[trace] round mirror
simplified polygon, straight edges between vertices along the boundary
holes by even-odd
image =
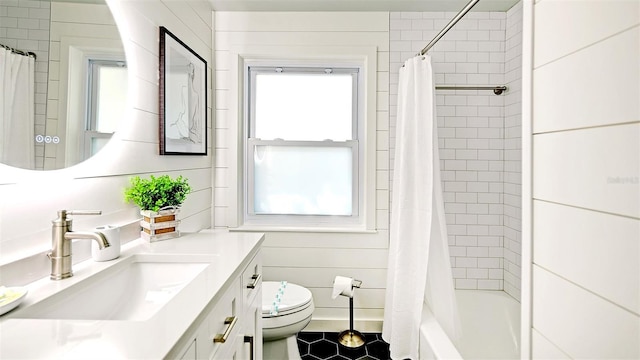
[[[5,19],[3,14],[0,23],[0,56],[11,56],[24,65],[10,69],[11,76],[0,76],[0,82],[5,90],[0,92],[0,108],[5,108],[0,114],[0,161],[6,165],[33,170],[51,170],[65,168],[79,163],[91,157],[103,147],[113,135],[124,113],[127,94],[127,70],[123,45],[113,16],[104,0],[31,0],[18,2],[17,17]],[[0,61],[0,68],[17,63],[13,61]]]

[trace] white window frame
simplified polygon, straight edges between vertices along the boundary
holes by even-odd
[[[284,228],[288,227],[303,228],[350,228],[363,226],[365,220],[363,211],[365,182],[364,167],[364,112],[364,89],[363,68],[362,64],[348,66],[335,64],[325,61],[321,63],[289,62],[283,61],[277,62],[249,61],[244,64],[244,100],[243,105],[244,115],[244,147],[243,206],[244,226],[254,226]],[[350,216],[335,215],[257,214],[253,210],[254,198],[253,194],[254,148],[259,145],[284,146],[341,147],[350,147],[352,152],[352,212]],[[353,74],[353,90],[352,139],[344,141],[299,141],[276,139],[258,139],[254,137],[255,121],[255,89],[250,85],[255,83],[255,76],[260,73],[284,72],[301,73],[324,73],[328,72],[345,74]]]
[[[126,68],[126,61],[119,59],[113,59],[102,56],[89,56],[85,58],[86,64],[87,89],[85,122],[84,135],[81,145],[83,149],[83,160],[87,159],[94,155],[92,145],[94,139],[101,138],[108,139],[112,137],[113,133],[100,132],[96,130],[98,104],[100,77],[100,68],[105,67],[111,67]]]
[[[60,72],[58,88],[59,103],[57,119],[66,119],[66,121],[58,121],[57,134],[64,134],[64,139],[60,139],[63,146],[56,147],[56,166],[65,167],[74,165],[84,160],[84,136],[77,136],[84,133],[86,120],[87,62],[89,58],[118,60],[126,63],[125,55],[120,38],[112,39],[83,38],[62,36],[60,40]]]

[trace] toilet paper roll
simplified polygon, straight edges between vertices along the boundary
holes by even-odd
[[[353,287],[353,279],[348,277],[336,276],[333,284],[332,299],[336,299],[338,295],[349,297],[353,297],[354,292]]]
[[[92,243],[92,257],[94,261],[106,261],[114,259],[120,256],[121,246],[120,241],[120,237],[119,232],[120,228],[115,226],[109,225],[95,227],[95,231],[103,234],[107,240],[109,242],[110,246],[103,249],[100,249],[98,244],[94,241]]]

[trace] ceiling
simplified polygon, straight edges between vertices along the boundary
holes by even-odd
[[[215,11],[447,11],[458,12],[467,4],[468,0],[208,0]],[[471,11],[507,11],[520,0],[481,0]]]

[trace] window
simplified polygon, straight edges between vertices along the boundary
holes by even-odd
[[[110,139],[123,115],[127,96],[127,70],[125,61],[88,59],[88,83],[87,112],[84,141],[84,155],[86,159],[98,152]]]
[[[362,206],[361,144],[360,138],[361,97],[358,92],[361,85],[359,68],[249,66],[247,68],[247,80],[245,108],[246,112],[245,171],[245,224],[296,226],[338,226],[361,223],[360,210]]]

